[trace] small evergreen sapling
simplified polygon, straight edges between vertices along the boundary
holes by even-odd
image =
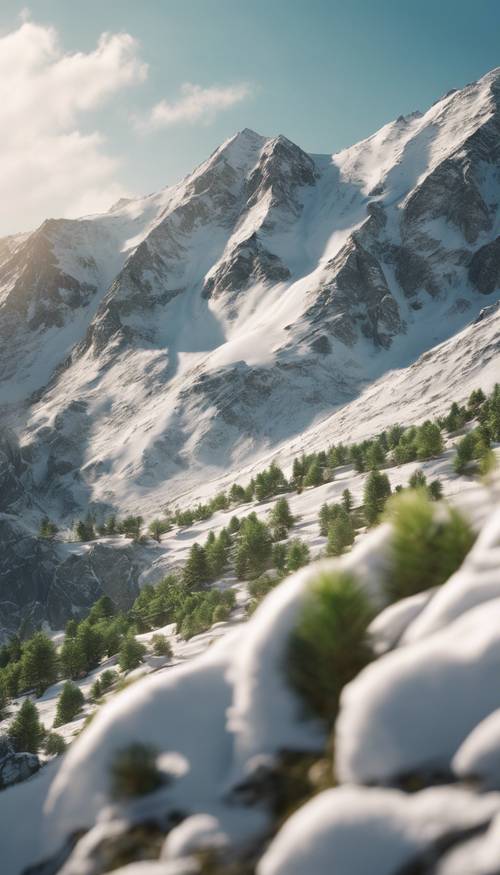
[[[373,616],[373,610],[367,597],[350,574],[342,571],[321,574],[312,586],[305,600],[294,630],[290,637],[286,660],[286,666],[289,682],[299,695],[308,711],[322,718],[331,726],[334,721],[342,688],[359,673],[373,657],[368,634],[368,626]]]
[[[460,566],[471,547],[475,537],[469,524],[455,508],[434,505],[423,491],[403,493],[392,499],[388,511],[388,518],[392,521],[393,533],[391,542],[390,565],[385,582],[385,591],[389,602],[393,602],[444,583]]]

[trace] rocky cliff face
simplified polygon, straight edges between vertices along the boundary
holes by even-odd
[[[103,594],[107,594],[120,609],[125,610],[131,606],[138,592],[141,573],[153,564],[157,552],[154,546],[140,546],[117,539],[108,543],[87,544],[51,542],[39,539],[16,517],[8,514],[0,514],[0,576],[2,583],[0,593],[0,642],[16,632],[27,636],[46,622],[54,629],[64,628],[68,619],[83,617],[94,602]]]

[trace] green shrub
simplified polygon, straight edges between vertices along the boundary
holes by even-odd
[[[288,548],[288,552],[286,564],[286,570],[291,573],[308,564],[310,560],[310,553],[308,545],[302,540],[298,538],[295,538],[290,541]]]
[[[369,600],[352,575],[341,571],[328,573],[322,573],[314,582],[306,596],[295,628],[290,637],[286,658],[286,671],[289,682],[301,698],[307,710],[332,724],[336,714],[341,690],[373,658],[367,630],[373,614]]]
[[[54,726],[65,724],[73,720],[81,710],[84,703],[84,696],[80,688],[70,681],[67,681],[64,685],[58,701]]]
[[[57,733],[51,731],[47,736],[45,741],[44,748],[46,755],[57,756],[64,754],[66,747],[66,743],[63,737]]]
[[[101,683],[98,677],[94,682],[91,688],[90,696],[93,701],[100,699],[103,693]]]
[[[229,607],[221,603],[215,609],[213,613],[212,620],[213,624],[226,621],[228,618],[231,612]]]
[[[443,495],[443,488],[440,480],[437,479],[432,481],[428,486],[428,490],[429,496],[433,501],[437,501],[441,499]]]
[[[141,663],[146,652],[145,646],[132,635],[128,635],[124,640],[118,656],[118,659],[120,667],[123,671],[130,671],[138,667]]]
[[[118,674],[115,670],[111,669],[106,669],[100,676],[99,680],[102,694],[103,693],[110,689],[118,680]]]
[[[110,795],[115,801],[125,800],[151,793],[158,789],[166,783],[166,779],[157,766],[157,751],[150,746],[140,743],[134,743],[116,753],[110,768]]]
[[[425,474],[422,469],[416,469],[411,476],[409,480],[409,487],[413,489],[421,488],[425,488],[427,486],[427,482]]]
[[[424,492],[404,492],[393,498],[388,509],[388,517],[393,523],[393,533],[391,541],[390,568],[385,583],[386,595],[391,602],[404,598],[444,583],[461,564],[473,544],[474,534],[469,524],[455,508],[434,505]]]
[[[169,640],[164,634],[157,633],[152,636],[152,647],[154,655],[159,656],[164,656],[170,658],[173,656],[173,652],[171,644]]]

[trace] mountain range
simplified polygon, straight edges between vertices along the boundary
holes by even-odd
[[[19,567],[39,549],[34,533],[43,513],[65,527],[90,510],[99,518],[111,512],[157,515],[165,505],[215,491],[272,456],[288,460],[293,452],[316,443],[373,433],[376,424],[439,412],[485,380],[490,384],[499,370],[500,216],[500,68],[462,89],[446,94],[426,112],[401,116],[358,144],[332,155],[309,154],[283,136],[268,138],[246,128],[227,141],[181,182],[145,197],[118,201],[107,213],[76,219],[47,219],[37,230],[0,239],[0,504],[4,546],[19,543],[19,525],[27,546],[13,564],[11,547],[3,551],[8,573],[19,579]],[[50,580],[62,557],[45,557]]]

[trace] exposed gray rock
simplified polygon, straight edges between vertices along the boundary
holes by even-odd
[[[500,288],[500,236],[490,243],[486,244],[476,251],[471,259],[468,272],[469,279],[476,289],[482,294],[488,295],[494,292],[496,288]]]
[[[145,545],[131,544],[118,538],[105,542],[100,541],[86,545],[64,544],[42,540],[36,537],[15,517],[3,513],[0,517],[0,577],[2,584],[0,595],[0,640],[4,640],[17,631],[26,635],[47,621],[55,629],[63,628],[69,618],[82,618],[93,603],[104,593],[122,610],[130,608],[139,590],[138,581],[143,570],[152,564],[158,549],[151,544]]]
[[[352,235],[350,239],[326,268],[332,279],[323,283],[315,297],[315,301],[307,311],[308,320],[314,325],[321,325],[323,333],[327,328],[331,334],[347,346],[353,346],[361,332],[364,336],[372,340],[376,346],[387,348],[395,334],[404,332],[405,326],[400,316],[397,303],[391,294],[382,268],[378,260],[360,242],[356,235]]]
[[[277,256],[265,249],[259,240],[257,234],[253,233],[249,238],[237,246],[230,255],[206,281],[203,290],[204,298],[219,297],[225,292],[230,293],[231,299],[246,289],[251,282],[259,282],[271,284],[286,281],[290,276],[290,272]]]
[[[16,753],[12,744],[7,736],[3,735],[0,738],[0,790],[1,790],[25,780],[30,777],[40,769],[40,762],[37,755],[29,752],[22,752]]]

